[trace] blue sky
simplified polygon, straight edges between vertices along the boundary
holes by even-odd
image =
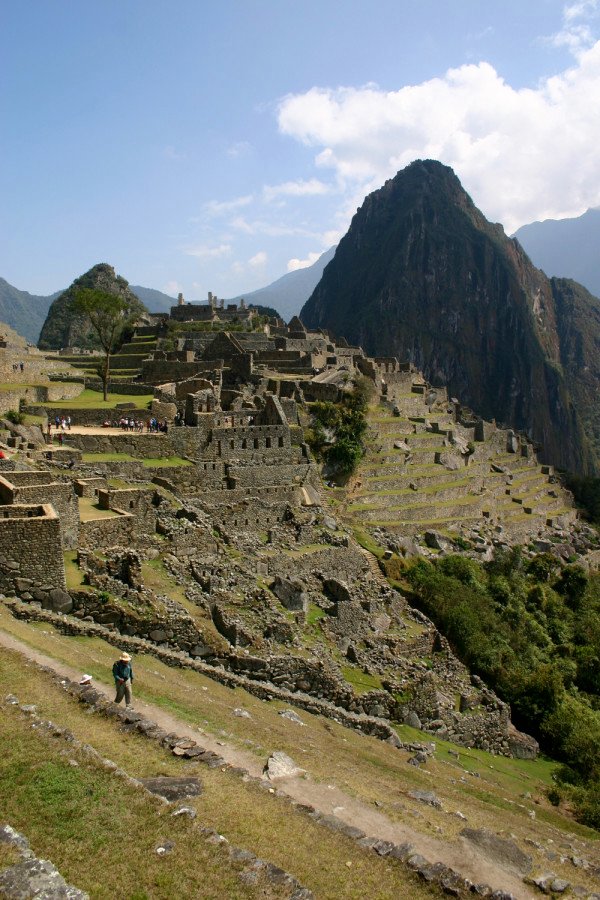
[[[2,0],[0,7],[0,275],[21,289],[44,294],[64,287],[98,261],[109,262],[131,282],[200,300],[208,290],[227,297],[265,285],[289,270],[312,261],[343,234],[363,197],[415,157],[434,156],[451,165],[484,213],[510,230],[535,219],[576,215],[600,203],[600,42],[598,0],[370,0],[222,0],[218,3],[187,0]]]

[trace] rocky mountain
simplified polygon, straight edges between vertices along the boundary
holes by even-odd
[[[450,392],[482,416],[526,431],[540,446],[543,459],[578,473],[598,470],[599,446],[590,423],[596,419],[591,396],[600,384],[595,374],[597,367],[590,354],[600,338],[595,299],[579,286],[557,279],[551,281],[531,263],[517,240],[507,238],[501,225],[489,223],[469,198],[453,171],[435,160],[414,162],[366,198],[300,316],[307,326],[326,328],[375,356],[395,356],[418,365],[433,384],[447,383]]]
[[[0,320],[6,323],[31,343],[36,343],[50,306],[54,299],[59,296],[60,292],[47,296],[33,295],[25,291],[19,290],[4,279],[0,277]]]
[[[92,288],[116,294],[127,299],[132,308],[139,310],[140,316],[147,310],[133,292],[124,278],[116,275],[113,266],[103,263],[96,265],[86,273],[74,281],[70,287],[56,298],[51,305],[41,331],[38,343],[39,348],[43,350],[53,350],[68,346],[87,347],[96,347],[96,340],[85,318],[74,314],[73,303],[76,290],[82,288]]]
[[[558,220],[547,220],[526,225],[520,228],[515,235],[534,263],[549,276],[560,276],[574,279],[584,285],[593,294],[600,297],[600,208],[587,209],[580,217]]]
[[[298,314],[318,283],[327,264],[333,259],[335,252],[335,246],[323,253],[315,263],[308,267],[287,273],[269,285],[257,290],[233,298],[230,302],[238,302],[243,298],[249,305],[275,308],[280,316],[286,321]]]

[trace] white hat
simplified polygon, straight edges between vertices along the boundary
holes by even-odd
[[[131,660],[131,656],[126,652],[124,650],[121,654],[120,659],[122,661],[128,662]]]
[[[88,674],[83,674],[79,683],[81,685],[83,685],[90,684],[92,680],[92,676]]]

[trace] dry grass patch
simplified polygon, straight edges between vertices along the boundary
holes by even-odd
[[[3,760],[0,769],[0,793],[3,798],[3,818],[27,836],[35,853],[52,861],[67,881],[85,890],[94,898],[110,900],[115,897],[142,898],[202,897],[221,898],[225,896],[234,898],[265,896],[264,889],[242,885],[237,876],[237,869],[218,848],[205,843],[185,820],[171,818],[169,810],[100,766],[94,759],[71,750],[60,740],[33,734],[29,722],[9,711],[3,715]],[[154,849],[168,839],[175,843],[174,852],[160,857]],[[284,891],[267,891],[267,896],[285,896]]]

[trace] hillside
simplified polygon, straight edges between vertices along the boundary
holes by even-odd
[[[566,277],[575,280],[583,285],[593,294],[600,297],[600,259],[598,251],[600,247],[600,208],[591,208],[579,217],[530,223],[521,227],[514,235],[519,241],[536,266],[540,268],[549,276]]]
[[[130,285],[131,290],[141,301],[149,312],[159,312],[168,313],[171,307],[177,303],[176,299],[158,290],[135,285]]]
[[[333,258],[335,254],[335,246],[328,250],[311,266],[288,273],[263,288],[240,295],[229,302],[238,302],[243,298],[249,305],[275,308],[279,314],[285,321],[289,321],[293,316],[298,314],[318,283],[326,266]]]
[[[76,290],[82,288],[94,288],[126,298],[132,307],[138,310],[141,315],[146,309],[132,291],[124,278],[116,275],[114,269],[110,265],[102,263],[95,266],[86,273],[74,281],[72,285],[52,302],[40,334],[38,345],[41,350],[56,350],[64,347],[75,346],[83,348],[96,348],[96,340],[85,318],[74,314],[72,306]]]
[[[473,203],[450,168],[431,160],[415,162],[366,198],[301,315],[308,327],[326,328],[375,356],[394,356],[414,363],[433,384],[447,384],[449,392],[483,416],[526,431],[541,447],[542,459],[577,472],[588,472],[598,467],[598,447],[591,449],[590,413],[577,390],[571,391],[570,378],[579,378],[577,371],[563,372],[557,307],[561,304],[563,282],[552,283],[534,267],[517,242],[506,237],[501,226],[489,223]]]
[[[49,308],[54,299],[59,296],[61,292],[46,296],[33,295],[16,288],[0,277],[0,320],[8,325],[30,342],[36,344]]]

